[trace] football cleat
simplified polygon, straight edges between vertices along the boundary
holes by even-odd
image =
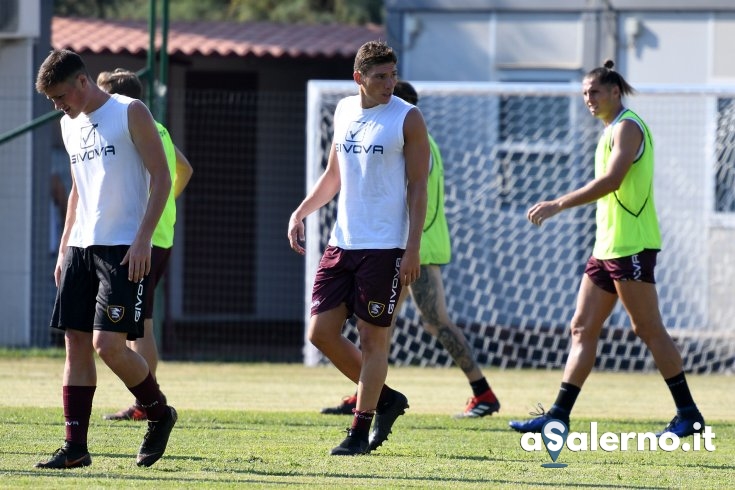
[[[391,400],[378,405],[373,423],[373,427],[369,437],[369,451],[373,451],[382,445],[382,443],[388,439],[388,435],[391,433],[393,424],[399,416],[405,414],[405,409],[409,408],[408,401],[406,397],[398,391],[393,390]]]
[[[103,415],[103,420],[124,420],[143,421],[147,420],[147,415],[145,410],[140,405],[134,404],[127,409],[123,409],[115,413],[111,414],[107,414]]]
[[[148,421],[148,428],[143,441],[140,447],[136,462],[138,466],[144,466],[149,467],[159,460],[163,455],[166,449],[170,434],[178,418],[176,410],[171,406],[167,406],[165,417],[158,421]]]
[[[352,429],[347,429],[347,436],[342,443],[331,450],[331,455],[348,456],[352,456],[366,454],[369,452],[369,444],[367,438],[358,434]]]
[[[686,437],[694,434],[703,432],[705,423],[703,417],[699,411],[695,410],[690,412],[683,412],[679,411],[664,429],[655,435],[658,437],[666,433],[671,433],[680,438]]]
[[[469,400],[465,410],[461,413],[456,415],[455,418],[477,418],[491,415],[500,410],[500,404],[491,390],[488,390],[487,392],[477,397],[473,397]]]
[[[354,395],[346,396],[342,399],[342,403],[334,407],[326,407],[320,410],[322,414],[345,415],[352,415],[353,411],[356,407],[357,403],[357,396],[355,393]]]
[[[517,421],[513,420],[509,422],[509,426],[516,431],[524,433],[540,433],[545,423],[550,420],[559,420],[569,427],[569,416],[559,414],[563,410],[552,404],[552,408],[546,413],[540,403],[538,405],[538,412],[529,412],[534,418],[523,421]]]
[[[54,469],[68,469],[89,466],[93,463],[89,452],[85,449],[82,450],[76,449],[69,443],[65,442],[64,446],[56,450],[50,459],[45,462],[39,462],[35,464],[35,468]]]

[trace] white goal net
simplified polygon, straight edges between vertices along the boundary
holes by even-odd
[[[526,221],[526,211],[534,202],[559,196],[592,179],[594,147],[603,126],[585,109],[578,84],[529,84],[412,82],[419,94],[419,107],[444,156],[447,216],[453,247],[453,262],[442,269],[450,317],[464,330],[478,362],[484,366],[557,368],[563,366],[569,345],[568,325],[573,313],[579,281],[594,240],[594,204],[568,210],[538,228]],[[680,86],[639,86],[638,93],[624,101],[651,127],[656,151],[655,197],[663,239],[656,275],[663,321],[682,351],[686,369],[693,372],[731,372],[735,362],[735,332],[730,322],[735,316],[735,302],[730,292],[735,280],[735,93],[724,88]],[[357,92],[354,82],[310,81],[308,88],[307,137],[307,185],[310,190],[325,168],[332,137],[332,116],[338,99]],[[648,370],[656,367],[644,344],[633,335],[623,307],[618,305],[605,325],[599,347],[597,367],[612,370]],[[392,364],[451,365],[452,359],[439,343],[422,329],[420,318],[409,297],[399,314],[390,357]],[[312,280],[335,218],[335,201],[307,219],[307,245],[305,315],[308,320]],[[329,362],[305,340],[305,363],[310,365]],[[346,323],[345,335],[358,342],[353,321]]]

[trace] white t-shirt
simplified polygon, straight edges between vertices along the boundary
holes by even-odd
[[[406,187],[407,183],[403,150],[403,126],[406,115],[413,106],[393,95],[389,103],[366,109],[361,107],[359,94],[342,99],[336,107],[334,121],[334,140],[341,178],[337,218],[328,244],[345,249],[380,249],[405,248],[408,236],[409,219],[406,198]]]
[[[106,103],[89,115],[81,114],[73,119],[65,115],[61,120],[62,137],[70,159],[71,166],[79,197],[74,225],[67,245],[85,248],[94,245],[130,245],[134,239],[146,210],[149,193],[149,175],[132,141],[128,126],[128,108],[133,99],[120,95],[113,95]]]

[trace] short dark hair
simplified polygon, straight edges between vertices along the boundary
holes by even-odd
[[[40,67],[37,76],[35,85],[37,92],[44,93],[52,86],[65,82],[74,77],[83,74],[90,79],[85,63],[77,53],[67,49],[56,49],[51,51]]]
[[[393,94],[398,97],[411,104],[417,105],[418,101],[418,95],[414,87],[407,81],[399,80],[394,87]]]
[[[595,68],[586,74],[585,79],[597,80],[602,85],[615,85],[619,88],[621,95],[631,95],[635,93],[635,89],[616,71],[613,69],[614,65],[614,61],[608,58],[603,64],[603,66]]]
[[[121,68],[117,68],[111,72],[105,70],[99,74],[97,80],[97,85],[110,94],[119,94],[141,100],[143,87],[139,77],[132,71]]]
[[[354,61],[354,71],[358,72],[364,75],[374,66],[387,63],[397,63],[397,57],[392,48],[383,41],[368,41],[359,48]]]

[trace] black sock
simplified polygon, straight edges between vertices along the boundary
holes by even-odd
[[[72,452],[72,454],[76,454],[81,453],[83,454],[89,452],[88,447],[86,443],[78,443],[70,441],[65,441],[68,450]]]
[[[673,377],[666,379],[665,380],[674,400],[677,410],[681,410],[685,411],[696,410],[696,405],[691,394],[683,370],[681,373]]]
[[[566,412],[566,416],[571,412],[581,388],[569,383],[562,382],[556,399],[552,408],[549,412],[553,411],[554,407],[561,409]]]
[[[471,382],[470,383],[471,388],[475,397],[478,397],[491,389],[485,377],[482,377],[481,379]]]

